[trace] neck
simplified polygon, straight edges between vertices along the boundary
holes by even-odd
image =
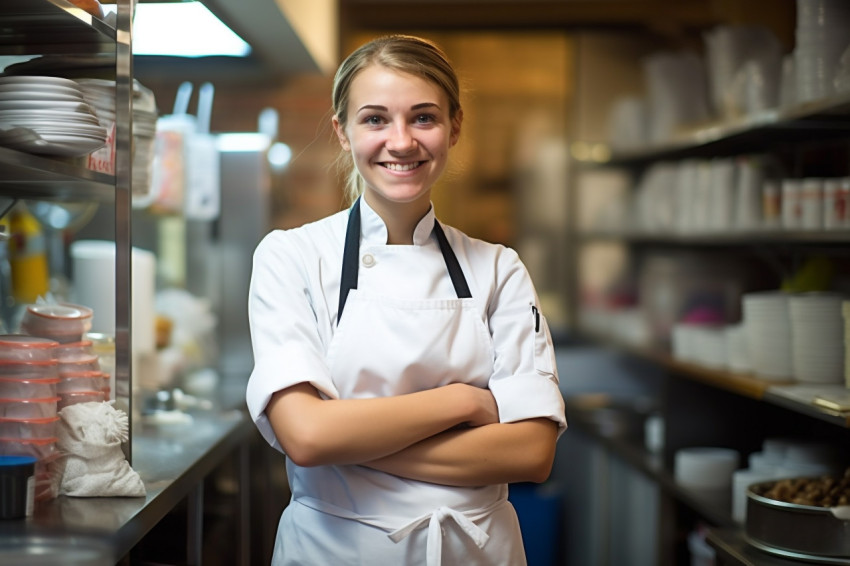
[[[383,220],[387,229],[387,245],[413,245],[413,235],[416,227],[421,220],[428,212],[430,208],[430,200],[426,197],[410,203],[399,203],[373,197],[368,193],[363,196],[370,206]]]

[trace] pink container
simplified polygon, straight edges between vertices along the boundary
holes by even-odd
[[[25,313],[21,322],[21,328],[26,334],[51,339],[63,344],[82,341],[85,334],[91,328],[93,311],[88,307],[66,303],[60,304],[38,304],[28,305]]]
[[[43,361],[21,361],[0,359],[0,377],[10,377],[26,379],[54,378],[58,377],[58,363],[55,359]]]
[[[61,470],[57,465],[57,461],[60,457],[58,451],[36,462],[35,469],[35,474],[34,501],[43,501],[55,498],[58,494]]]
[[[104,391],[76,391],[78,392],[65,393],[61,393],[57,405],[59,411],[65,407],[79,403],[92,402],[102,402],[107,400]]]
[[[109,375],[103,372],[97,371],[83,371],[78,372],[62,374],[57,390],[59,394],[68,393],[92,391],[102,391],[109,386]]]
[[[55,397],[26,399],[0,398],[0,418],[5,419],[34,419],[55,417],[57,413],[57,404],[59,400],[58,396]]]
[[[41,399],[53,397],[57,396],[57,387],[60,382],[59,378],[45,379],[11,378],[13,377],[0,377],[0,398],[7,399]]]
[[[55,347],[59,345],[58,342],[44,338],[18,334],[8,334],[6,335],[0,335],[0,360],[39,362],[49,361],[55,358]]]
[[[36,457],[40,460],[45,460],[59,455],[56,446],[58,440],[56,437],[36,438],[16,438],[0,437],[0,455],[19,455]]]
[[[0,438],[15,438],[22,439],[47,438],[55,436],[57,432],[57,424],[60,419],[57,415],[56,417],[33,419],[0,419]]]
[[[100,371],[99,357],[95,355],[90,355],[86,357],[81,356],[73,360],[62,361],[60,360],[58,364],[58,369],[60,377],[70,374],[77,374],[81,372],[85,372]]]
[[[84,340],[77,342],[73,342],[65,344],[58,344],[54,349],[55,358],[60,362],[72,362],[84,358],[90,358],[94,353],[93,344],[91,340]]]

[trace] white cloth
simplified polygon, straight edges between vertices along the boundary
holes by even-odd
[[[118,496],[140,497],[146,495],[145,487],[137,472],[131,468],[122,451],[121,444],[128,439],[129,429],[127,414],[105,402],[89,402],[69,405],[58,412],[60,417],[57,446],[62,456],[58,462],[58,468],[60,475],[59,494],[84,497],[97,496],[109,497]]]
[[[470,239],[455,230],[445,229],[472,291],[472,299],[457,299],[436,240],[432,237],[433,211],[417,226],[413,246],[387,246],[384,222],[362,201],[362,235],[359,285],[350,293],[339,327],[335,326],[346,213],[294,231],[273,233],[257,250],[249,307],[256,365],[248,385],[248,406],[266,438],[274,438],[262,412],[272,393],[291,384],[310,380],[328,398],[351,398],[397,395],[461,381],[492,389],[504,422],[542,416],[556,420],[562,429],[566,426],[546,321],[535,316],[536,298],[528,276],[515,254],[505,248]],[[525,563],[514,511],[506,501],[507,485],[460,488],[413,481],[359,466],[322,466],[303,468],[286,461],[294,502],[302,504],[282,518],[274,564],[368,563],[419,564],[439,565],[444,555],[453,565],[462,555],[468,563],[517,565]],[[372,528],[384,530],[394,545],[378,545],[347,559],[350,550],[326,539],[338,540],[343,530],[357,532]],[[507,543],[487,544],[491,538],[476,521],[496,530]],[[327,537],[328,516],[346,519]],[[456,525],[458,536],[443,544],[448,522]],[[491,267],[488,273],[473,269],[469,257]],[[303,541],[323,534],[324,541],[312,548]],[[410,535],[426,525],[428,535],[424,538]]]

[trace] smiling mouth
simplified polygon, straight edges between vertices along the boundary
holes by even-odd
[[[392,171],[396,171],[401,172],[410,171],[417,168],[422,165],[425,161],[418,161],[414,162],[402,164],[400,163],[383,162],[380,165]]]

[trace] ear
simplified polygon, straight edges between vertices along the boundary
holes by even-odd
[[[333,128],[338,138],[339,142],[341,146],[344,151],[350,151],[350,144],[342,126],[336,114],[332,118],[332,122]]]
[[[450,138],[450,147],[452,147],[458,142],[461,130],[461,126],[463,119],[463,110],[459,108],[455,116],[452,120]]]

